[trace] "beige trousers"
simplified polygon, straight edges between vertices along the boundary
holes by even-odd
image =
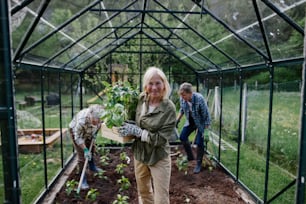
[[[138,161],[134,158],[135,175],[136,179],[139,198],[140,198],[139,203],[142,204],[170,204],[169,195],[169,189],[171,173],[171,159],[169,154],[169,156],[159,161],[155,164],[150,166]]]

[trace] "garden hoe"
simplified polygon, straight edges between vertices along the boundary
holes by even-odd
[[[85,175],[88,162],[88,158],[86,158],[85,161],[81,175],[78,185],[77,192],[78,195],[80,192],[81,186]],[[89,152],[91,152],[94,142],[95,144],[95,139],[92,139],[89,150]]]

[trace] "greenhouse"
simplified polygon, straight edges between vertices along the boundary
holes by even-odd
[[[194,91],[201,93],[206,99],[211,117],[211,124],[206,142],[206,157],[229,177],[254,203],[297,204],[306,203],[305,179],[306,175],[305,67],[305,34],[306,0],[85,0],[11,0],[0,2],[1,47],[0,54],[0,124],[1,150],[0,199],[4,203],[42,203],[58,185],[67,171],[75,162],[76,154],[68,130],[69,124],[76,113],[92,104],[104,104],[107,99],[106,89],[122,82],[142,92],[143,76],[148,67],[158,67],[167,75],[171,88],[170,98],[179,112],[179,101],[178,88],[184,81],[194,85]],[[108,148],[129,148],[129,144],[106,139],[100,131],[96,145],[104,150]],[[180,203],[198,203],[191,195]],[[174,146],[181,146],[178,138],[170,143]],[[205,166],[203,175],[211,171]],[[179,124],[178,131],[182,130],[183,124]],[[62,186],[67,189],[68,180]],[[98,192],[102,198],[104,192]]]

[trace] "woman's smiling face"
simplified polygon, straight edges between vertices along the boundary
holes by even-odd
[[[163,93],[165,89],[164,83],[161,78],[157,74],[153,76],[146,87],[146,91],[150,96],[150,98],[154,100],[155,99],[161,99],[163,97]]]

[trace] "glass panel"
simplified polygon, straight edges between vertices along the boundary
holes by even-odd
[[[288,58],[303,57],[303,35],[297,31],[283,19],[268,8],[262,3],[259,4],[263,21],[262,19],[264,25],[267,37],[269,41],[269,48],[273,58],[273,60],[279,60]],[[300,22],[305,18],[305,15],[301,18],[300,13],[302,13],[297,10],[287,11],[295,14]],[[305,6],[304,8],[304,13],[305,14]]]
[[[306,2],[303,0],[289,0],[285,1],[279,0],[269,0],[269,2],[273,3],[273,5],[283,12],[288,16],[296,23],[303,28],[305,27],[305,14]]]
[[[212,113],[214,118],[219,118],[222,111],[221,133],[221,139],[219,132],[215,132],[210,135],[212,140],[212,149],[215,153],[215,151],[220,150],[220,160],[235,176],[237,173],[237,168],[238,146],[239,136],[240,98],[240,94],[239,76],[235,75],[235,73],[230,74],[225,74],[222,78],[226,78],[226,82],[223,82],[222,97],[221,94],[221,90],[216,90],[221,88],[216,86],[213,98],[214,100],[211,108],[215,111]],[[221,99],[222,101],[222,110],[221,109]],[[220,120],[218,120],[219,125],[220,127]],[[216,152],[214,155],[218,155]],[[215,94],[218,93],[218,95]]]
[[[251,0],[243,1],[232,1],[228,0],[224,1],[216,1],[208,0],[206,4],[209,11],[221,20],[230,28],[234,31],[241,37],[257,47],[257,48],[265,52],[264,42],[261,34],[260,30],[253,31],[258,28],[255,26],[258,24],[256,14]],[[217,37],[220,39],[220,34],[222,33],[218,33]]]
[[[299,119],[300,121],[301,93],[301,79],[289,81],[280,76],[286,73],[301,71],[300,67],[296,66],[294,67],[275,67],[275,78],[273,100],[273,111],[272,116],[273,118],[271,132],[270,166],[269,171],[269,190],[268,197],[269,199],[282,190],[293,181],[295,180],[299,161],[299,130],[300,126]],[[284,204],[292,202],[295,198],[295,186],[292,186],[290,191],[278,198],[275,202]],[[303,76],[301,72],[299,76]]]
[[[240,164],[239,168],[240,180],[252,191],[260,198],[263,199],[264,187],[265,182],[266,164],[266,158],[268,130],[269,108],[270,95],[269,86],[269,79],[270,77],[269,72],[263,71],[261,74],[261,79],[266,79],[263,81],[267,81],[267,84],[259,84],[250,80],[244,80],[244,86],[246,89],[243,93],[247,93],[242,96],[246,98],[247,104],[244,108],[247,117],[245,121],[245,136],[241,137],[245,139],[241,146],[240,159]],[[248,78],[258,74],[255,72],[245,72],[243,76],[248,76]]]

